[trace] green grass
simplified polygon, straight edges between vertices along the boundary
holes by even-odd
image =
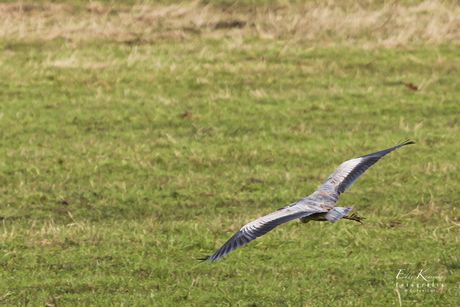
[[[458,306],[460,299],[460,201],[458,196],[460,137],[459,129],[460,47],[457,40],[442,38],[441,42],[422,41],[389,48],[379,45],[371,38],[360,38],[357,46],[346,42],[335,44],[289,39],[289,33],[280,34],[279,39],[266,39],[246,29],[191,31],[186,39],[173,36],[154,41],[141,39],[138,44],[122,39],[42,37],[3,38],[0,42],[0,189],[0,304],[18,306],[401,306]],[[417,143],[389,154],[369,170],[340,197],[339,206],[354,206],[354,211],[367,218],[363,226],[343,219],[335,224],[290,222],[212,264],[201,264],[195,259],[213,253],[244,224],[311,194],[342,161],[387,148],[408,137]],[[436,287],[435,293],[408,293],[399,288],[400,302],[395,287],[399,269],[434,276],[442,275],[444,287]],[[419,85],[421,90],[413,93],[399,81]]]

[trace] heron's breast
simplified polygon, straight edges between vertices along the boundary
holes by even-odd
[[[316,221],[326,221],[328,220],[324,217],[326,213],[316,213],[314,214],[300,218],[300,221],[303,223],[307,223],[311,220]]]

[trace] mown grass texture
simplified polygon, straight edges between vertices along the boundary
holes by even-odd
[[[0,303],[15,306],[111,305],[116,306],[455,306],[460,302],[459,263],[460,219],[458,193],[459,128],[460,110],[458,99],[460,64],[456,4],[424,1],[404,4],[388,2],[357,6],[339,2],[333,5],[274,2],[267,5],[260,3],[149,3],[131,7],[103,2],[89,6],[61,3],[4,4],[1,8],[3,19],[0,60],[0,138],[1,225],[0,234]],[[335,224],[289,222],[211,265],[201,264],[195,259],[212,253],[244,224],[312,193],[342,161],[393,146],[406,137],[417,143],[392,153],[373,166],[340,198],[339,206],[354,206],[354,211],[367,218],[363,226],[343,220]],[[395,287],[399,270],[442,277],[442,287],[436,286],[433,293],[411,293]],[[419,91],[410,90],[400,82],[417,84]]]

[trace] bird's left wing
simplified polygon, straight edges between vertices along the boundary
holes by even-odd
[[[374,164],[381,158],[391,152],[401,147],[416,143],[412,141],[405,141],[403,143],[391,148],[346,161],[342,163],[316,191],[315,193],[319,193],[323,192],[330,193],[344,193],[347,188],[355,181],[370,167]]]
[[[310,215],[315,213],[328,211],[314,206],[310,206],[307,204],[297,204],[295,203],[291,205],[278,210],[245,225],[236,233],[213,255],[202,260],[211,262],[219,260],[219,259],[237,248],[242,246],[263,235],[282,224],[292,220]]]

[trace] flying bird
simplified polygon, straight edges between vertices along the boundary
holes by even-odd
[[[291,220],[298,219],[303,223],[311,221],[327,221],[334,223],[343,218],[356,221],[361,223],[362,218],[355,215],[347,216],[348,212],[353,208],[339,207],[334,207],[339,199],[340,194],[344,193],[367,169],[377,162],[380,158],[401,147],[416,143],[408,140],[396,146],[385,150],[384,150],[349,160],[342,163],[313,194],[245,225],[236,233],[214,254],[201,260],[214,262],[237,248],[246,244],[265,234],[278,226]]]

